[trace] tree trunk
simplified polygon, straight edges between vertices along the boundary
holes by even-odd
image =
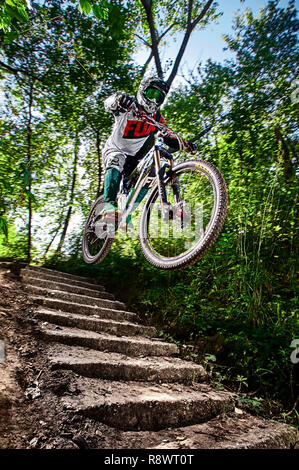
[[[43,256],[44,259],[46,259],[47,254],[51,247],[53,243],[61,228],[63,221],[63,217],[64,207],[63,210],[58,220],[58,225],[55,231],[54,230],[54,235],[47,246]]]
[[[76,130],[75,142],[74,147],[74,152],[73,171],[71,188],[70,195],[69,205],[68,209],[64,223],[63,229],[58,246],[56,252],[57,254],[61,252],[62,247],[64,243],[72,212],[75,190],[77,175],[77,167],[79,151],[79,143],[80,143],[78,135],[78,130]]]
[[[278,126],[276,126],[274,130],[275,136],[278,143],[279,149],[279,155],[278,159],[282,161],[281,162],[284,172],[284,174],[286,182],[288,182],[292,172],[292,167],[291,163],[290,154],[287,144],[284,139]]]
[[[33,100],[34,82],[32,82],[30,86],[29,95],[28,111],[27,134],[27,168],[29,173],[28,178],[29,178],[28,185],[28,223],[27,228],[28,226],[27,233],[27,260],[29,264],[31,261],[32,237],[32,200],[31,196],[32,192],[31,164],[32,156],[32,129],[31,125],[32,121],[32,110]]]
[[[151,50],[151,53],[144,66],[141,73],[145,73],[148,65],[152,58],[154,56],[157,74],[160,78],[163,78],[163,73],[159,51],[159,44],[161,40],[172,28],[176,23],[169,26],[163,34],[159,38],[158,32],[155,26],[155,20],[151,0],[141,0],[141,2],[145,11],[151,38],[151,43],[149,46]],[[214,2],[214,0],[208,0],[199,15],[192,21],[193,4],[193,0],[189,0],[188,5],[188,14],[187,23],[183,40],[180,47],[171,72],[167,82],[170,87],[177,74],[184,53],[192,32],[196,27],[199,22],[203,19]],[[147,43],[144,39],[143,43]]]
[[[96,145],[98,161],[98,181],[97,194],[97,198],[99,197],[101,192],[102,174],[102,168],[101,153],[101,149],[100,147],[101,143],[100,134],[98,130],[96,132]]]
[[[298,166],[299,164],[299,160],[298,155],[291,141],[289,140],[291,139],[287,139],[287,142],[288,146],[290,149],[292,153],[294,161],[295,162],[296,162]]]
[[[239,150],[240,164],[240,170],[241,176],[243,176],[244,164],[243,147],[243,139],[242,137],[240,142],[238,152]]]

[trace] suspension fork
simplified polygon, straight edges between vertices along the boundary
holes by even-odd
[[[157,177],[158,189],[160,199],[160,203],[162,204],[167,201],[166,193],[164,184],[161,176],[161,168],[160,155],[159,148],[155,145],[154,154],[155,172]]]
[[[169,160],[170,164],[166,164],[161,167],[160,154],[159,148],[156,147],[154,151],[154,157],[155,167],[157,178],[159,195],[161,204],[167,204],[167,197],[164,180],[165,172],[167,168],[172,167],[172,162],[173,161]]]
[[[179,204],[182,200],[179,185],[178,177],[174,174],[172,170],[173,166],[173,158],[164,149],[163,151],[166,155],[168,154],[170,158],[168,158],[168,164],[164,165],[161,168],[160,155],[159,148],[155,148],[154,157],[156,171],[156,175],[158,175],[158,187],[160,199],[160,203],[167,203],[167,196],[165,187],[164,178],[165,172],[168,167],[170,175],[169,176],[171,179],[170,183],[173,191],[176,203]]]
[[[171,159],[169,160],[170,172],[171,184],[173,191],[176,203],[179,204],[182,200],[180,191],[178,178],[176,174],[172,172],[173,164],[173,160]]]

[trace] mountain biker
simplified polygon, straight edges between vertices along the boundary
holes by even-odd
[[[105,204],[102,213],[104,217],[111,216],[117,218],[119,214],[116,201],[122,175],[129,176],[136,167],[140,160],[147,154],[154,144],[154,135],[157,131],[154,125],[138,118],[132,109],[134,105],[140,111],[146,113],[156,121],[165,126],[166,122],[159,110],[169,90],[168,84],[160,78],[153,76],[142,80],[137,93],[137,101],[136,99],[121,92],[114,94],[106,99],[104,103],[105,110],[113,114],[115,119],[114,126],[111,134],[107,140],[103,150],[103,162],[105,170],[104,175],[104,200]],[[185,151],[189,153],[194,154],[197,148],[193,143],[182,140],[179,142],[175,135],[170,134],[163,137],[165,144],[175,150],[179,150],[182,146]],[[142,201],[149,189],[145,187],[141,189],[136,201],[136,205]],[[132,229],[131,216],[127,217],[127,228]]]

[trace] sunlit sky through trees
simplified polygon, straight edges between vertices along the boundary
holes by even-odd
[[[218,0],[219,9],[224,14],[218,19],[218,23],[212,23],[203,30],[198,30],[192,33],[179,70],[179,73],[174,82],[174,85],[181,83],[185,83],[183,76],[188,77],[190,71],[196,70],[200,62],[204,63],[209,59],[220,62],[233,57],[232,51],[223,51],[225,44],[222,38],[222,34],[229,34],[232,32],[233,18],[237,12],[243,13],[246,8],[251,9],[256,17],[258,14],[259,10],[267,4],[267,0],[247,0],[243,3],[238,0]],[[162,63],[168,59],[174,59],[178,51],[183,35],[184,34],[176,33],[176,42],[170,37],[168,46],[161,53]],[[135,57],[138,64],[143,65],[148,56],[148,51],[142,46]],[[288,0],[280,0],[279,5],[282,9],[288,6]],[[296,8],[299,8],[299,0],[295,0]],[[152,61],[151,66],[155,63]]]

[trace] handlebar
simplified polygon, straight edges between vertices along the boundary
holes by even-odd
[[[182,142],[185,140],[167,126],[166,125],[162,125],[150,116],[144,112],[138,109],[138,108],[135,103],[134,103],[132,107],[132,111],[140,118],[145,122],[148,122],[155,126],[161,133],[163,137],[170,136],[175,138],[179,141],[180,149],[184,148]]]
[[[135,103],[133,105],[131,108],[132,111],[139,117],[143,120],[152,124],[159,130],[163,133],[163,132],[168,131],[168,133],[172,133],[176,135],[176,133],[175,133],[169,129],[166,125],[162,125],[156,121],[150,116],[144,112],[138,109],[138,108]]]
[[[166,134],[165,130],[166,132],[167,130],[167,134],[173,134],[177,137],[181,139],[178,135],[166,126],[162,126],[161,124],[156,121],[150,116],[143,111],[142,112],[134,102],[131,107],[127,109],[120,105],[119,99],[117,99],[117,104],[118,102],[119,107],[125,111],[132,111],[140,118],[145,122],[149,122],[154,125],[157,129]]]
[[[145,112],[140,110],[136,104],[137,103],[133,103],[131,107],[127,109],[121,106],[119,102],[118,100],[118,102],[119,106],[126,111],[133,111],[137,116],[139,118],[145,122],[151,123],[153,125],[160,131],[163,137],[170,136],[176,138],[177,138],[178,141],[180,146],[180,150],[184,148],[183,141],[184,143],[184,139],[165,125],[162,125],[159,123]],[[190,142],[193,142],[193,139],[190,139]]]

